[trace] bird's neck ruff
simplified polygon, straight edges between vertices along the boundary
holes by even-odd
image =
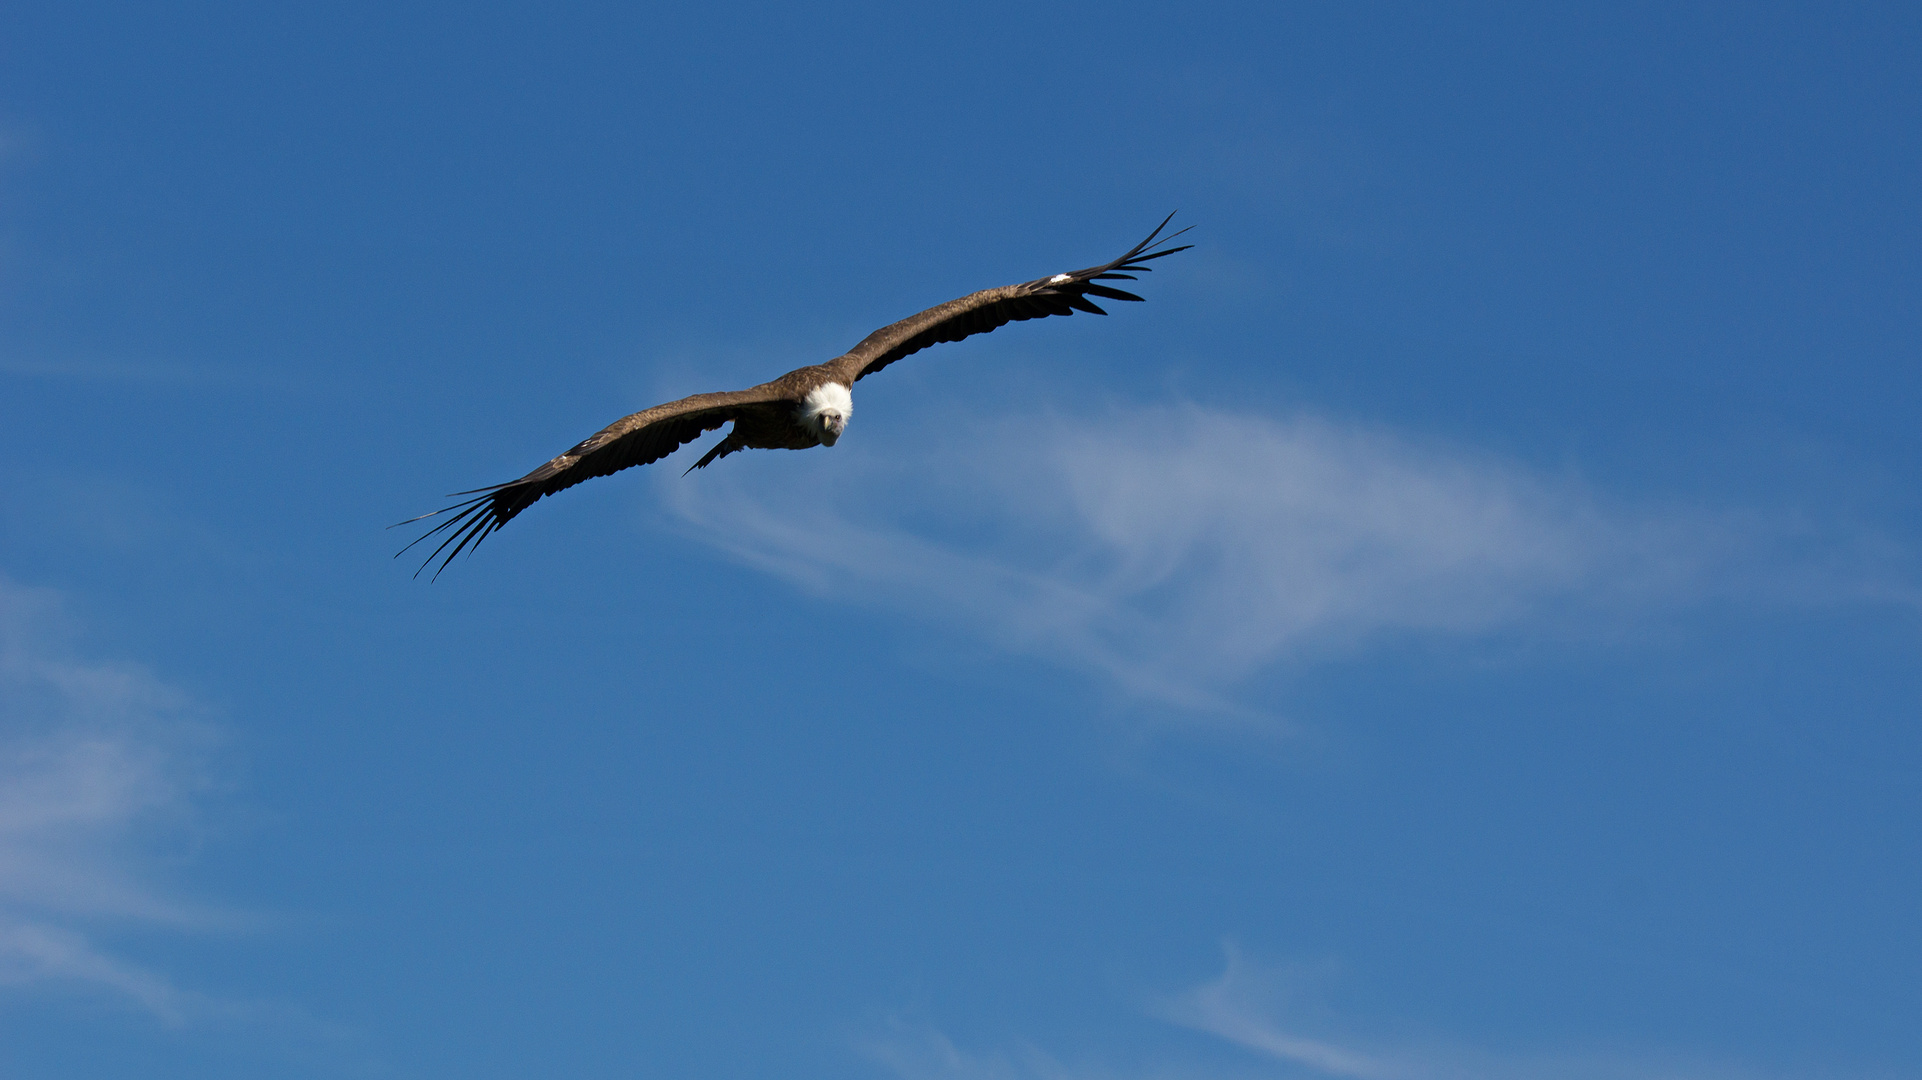
[[[803,399],[797,411],[797,420],[825,444],[831,446],[838,439],[840,432],[852,415],[852,400],[849,388],[837,382],[828,382],[810,391]],[[838,416],[839,424],[831,428],[823,417]]]

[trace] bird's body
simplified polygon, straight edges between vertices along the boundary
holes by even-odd
[[[440,568],[541,498],[592,478],[659,460],[707,432],[732,423],[730,432],[687,471],[691,471],[742,449],[804,449],[838,442],[852,414],[852,387],[856,381],[931,345],[991,331],[1006,323],[1082,311],[1105,315],[1087,296],[1138,302],[1140,297],[1096,282],[1106,279],[1133,279],[1133,272],[1147,272],[1146,261],[1184,250],[1188,246],[1152,249],[1167,220],[1145,240],[1111,263],[970,294],[875,331],[844,355],[825,363],[798,368],[771,381],[744,390],[693,395],[624,417],[518,480],[462,494],[475,497],[422,517],[455,512],[402,551],[444,531],[447,535],[422,565],[423,569],[444,553]]]
[[[688,470],[701,467],[740,449],[804,449],[820,445],[831,446],[837,442],[853,411],[851,389],[829,365],[813,365],[793,371],[770,383],[750,389],[746,394],[769,393],[774,400],[740,405],[731,433]]]

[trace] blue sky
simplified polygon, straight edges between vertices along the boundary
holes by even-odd
[[[1876,1078],[1922,1073],[1922,785],[1922,366],[1921,18],[1907,5],[971,5],[967,7],[76,3],[15,6],[0,17],[0,1066],[8,1077],[863,1077],[906,1080]],[[684,456],[545,500],[430,585],[383,526],[532,467],[625,412],[831,358],[880,325],[963,293],[1111,258],[1174,208],[1194,241],[1108,318],[1047,319],[922,353],[861,384],[849,434],[832,450],[747,453],[683,479]]]

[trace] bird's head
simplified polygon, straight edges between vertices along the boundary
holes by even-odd
[[[824,445],[833,446],[846,428],[847,418],[838,410],[826,410],[818,415],[816,434]]]
[[[852,400],[848,388],[837,383],[826,383],[810,392],[803,400],[799,409],[799,421],[824,445],[833,446],[844,432],[852,415]]]

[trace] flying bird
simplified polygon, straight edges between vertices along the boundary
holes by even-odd
[[[698,394],[627,415],[518,480],[452,495],[473,497],[396,525],[452,513],[449,517],[402,549],[396,556],[437,535],[446,534],[415,575],[440,558],[435,577],[463,550],[469,550],[539,499],[591,479],[660,460],[708,432],[732,423],[731,431],[686,471],[691,472],[737,451],[747,449],[800,449],[837,444],[853,414],[851,388],[857,381],[929,346],[990,332],[1010,322],[1083,312],[1107,314],[1088,297],[1137,302],[1144,298],[1097,282],[1127,278],[1153,269],[1145,263],[1190,248],[1165,246],[1188,229],[1161,236],[1172,214],[1143,241],[1106,264],[969,294],[874,331],[843,355],[825,363],[798,368],[771,381],[744,390]]]

